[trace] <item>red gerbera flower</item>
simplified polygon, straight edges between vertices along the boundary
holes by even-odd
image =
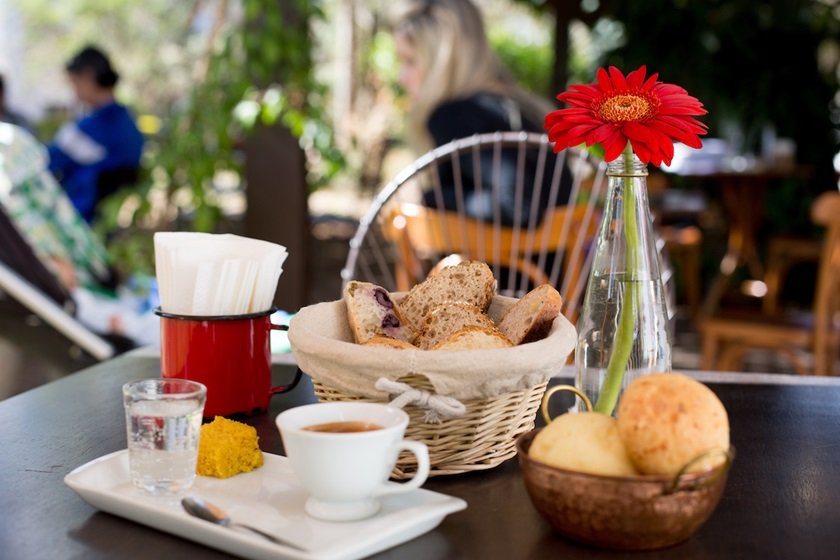
[[[632,149],[643,163],[670,164],[674,153],[673,142],[678,141],[694,148],[703,146],[698,136],[707,133],[707,126],[692,117],[707,113],[701,102],[677,85],[658,82],[656,73],[645,79],[646,67],[642,66],[625,77],[616,67],[609,67],[609,74],[603,67],[597,71],[597,83],[589,85],[572,85],[569,90],[558,95],[558,99],[567,103],[569,107],[549,113],[545,120],[545,127],[556,151],[586,142],[587,147],[599,142],[604,147],[606,160],[611,161],[620,155],[629,141]]]

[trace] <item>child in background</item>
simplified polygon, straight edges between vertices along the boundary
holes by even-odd
[[[103,190],[115,191],[116,185],[102,185],[103,178],[116,177],[134,177],[139,167],[144,140],[128,110],[116,101],[114,91],[119,78],[106,55],[96,47],[85,47],[65,65],[69,79],[78,100],[91,109],[89,113],[73,122],[63,125],[49,146],[49,168],[59,181],[78,212],[86,221],[91,222]]]

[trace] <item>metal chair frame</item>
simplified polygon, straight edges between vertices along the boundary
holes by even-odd
[[[599,207],[606,192],[606,165],[599,159],[582,150],[566,149],[555,155],[546,135],[524,132],[497,132],[458,139],[425,153],[401,171],[377,194],[350,242],[349,254],[342,275],[343,285],[354,278],[373,281],[390,290],[405,289],[406,280],[421,281],[426,272],[415,262],[409,262],[396,246],[394,229],[404,229],[408,222],[399,204],[393,204],[401,190],[414,179],[427,172],[431,175],[431,188],[437,203],[435,208],[413,205],[415,213],[419,208],[427,214],[427,224],[436,223],[437,249],[444,248],[437,260],[456,253],[459,257],[488,261],[498,279],[505,263],[514,265],[504,286],[498,290],[505,295],[520,296],[527,291],[529,281],[539,276],[534,270],[544,271],[549,283],[557,287],[564,297],[564,314],[572,319],[580,306],[594,251],[590,250],[600,219]],[[522,214],[527,177],[525,167],[527,150],[536,150],[536,167],[533,179],[534,191],[526,222],[516,222],[509,226],[503,226],[500,207],[500,173],[502,150],[510,152],[516,150],[515,215]],[[467,216],[465,210],[465,187],[460,173],[463,156],[471,156],[476,193],[481,187],[481,153],[492,153],[493,220],[485,222]],[[439,164],[446,161],[452,162],[457,211],[444,209]],[[557,159],[549,185],[548,210],[542,213],[539,203],[549,156]],[[563,168],[570,170],[572,181],[568,206],[558,199]],[[510,255],[502,255],[502,238],[508,241]],[[575,270],[560,279],[562,263],[564,271]],[[436,259],[425,259],[434,265]]]

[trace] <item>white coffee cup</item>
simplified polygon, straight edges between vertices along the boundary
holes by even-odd
[[[429,473],[429,454],[424,443],[403,439],[409,419],[404,411],[387,405],[371,403],[338,402],[307,405],[285,411],[276,417],[286,454],[297,477],[310,495],[305,507],[307,513],[315,518],[331,521],[347,521],[361,519],[374,515],[380,508],[379,497],[412,491],[424,483]],[[418,465],[417,473],[410,481],[400,484],[387,484],[388,479],[401,450],[408,450],[416,456]],[[382,426],[372,430],[339,433],[307,430],[308,427],[339,422],[357,422]]]

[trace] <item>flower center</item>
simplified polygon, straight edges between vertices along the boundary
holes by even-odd
[[[642,94],[626,92],[622,93],[616,93],[596,101],[595,112],[602,120],[612,122],[625,122],[645,120],[655,114],[659,104],[655,97]]]

